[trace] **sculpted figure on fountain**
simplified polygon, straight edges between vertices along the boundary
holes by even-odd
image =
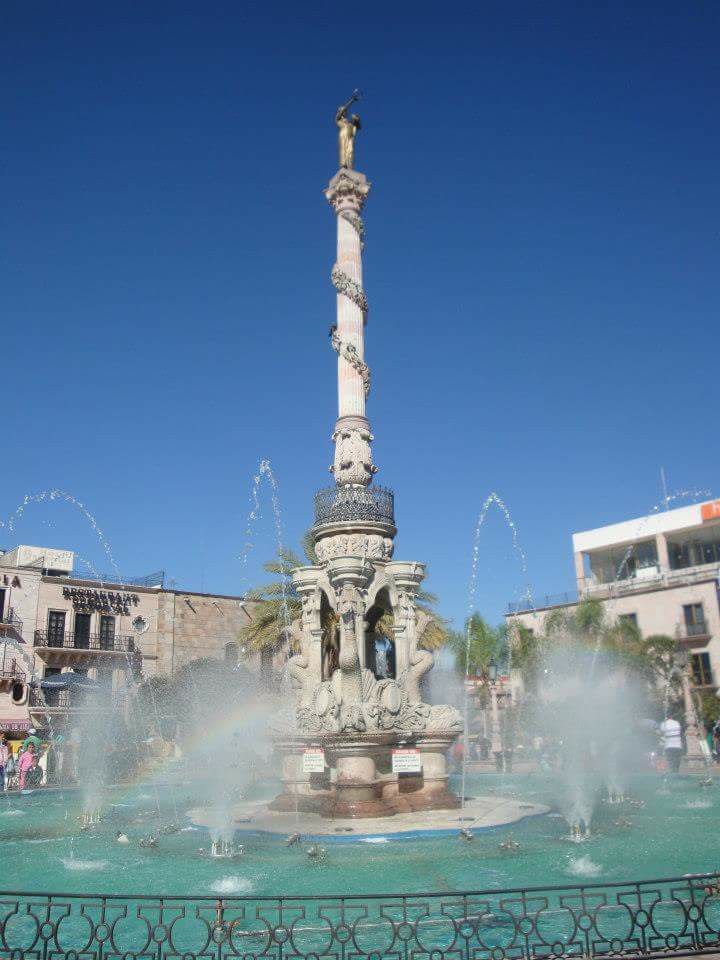
[[[298,732],[310,734],[396,731],[408,734],[437,731],[459,731],[462,727],[461,717],[453,707],[425,704],[422,699],[421,683],[435,661],[431,652],[417,648],[417,624],[416,591],[425,571],[421,564],[399,564],[402,583],[407,584],[407,570],[411,569],[415,591],[397,587],[392,577],[394,564],[368,561],[365,557],[345,556],[322,566],[301,568],[293,575],[303,601],[302,632],[302,651],[288,661],[288,671],[293,681],[298,699],[297,716]],[[368,600],[384,588],[393,600],[394,630],[397,677],[378,679],[361,658],[367,628]],[[322,677],[322,657],[323,629],[320,612],[323,592],[336,619],[339,644],[338,662],[330,677]],[[315,585],[310,592],[307,583],[311,577]]]

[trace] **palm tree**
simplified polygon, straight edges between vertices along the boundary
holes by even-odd
[[[466,621],[464,630],[451,632],[449,642],[454,655],[457,671],[465,676],[487,680],[491,663],[499,661],[506,649],[506,633],[504,627],[493,627],[487,623],[479,613],[474,613]]]
[[[247,649],[257,652],[265,650],[276,650],[285,640],[293,650],[298,643],[290,633],[290,625],[300,617],[302,607],[299,595],[292,583],[291,576],[294,569],[303,565],[301,558],[291,550],[283,548],[279,550],[276,558],[263,564],[264,571],[278,578],[266,584],[248,591],[246,598],[255,602],[251,610],[249,623],[241,630],[239,639]],[[307,563],[313,562],[306,552]]]
[[[582,600],[574,609],[555,609],[545,618],[544,625],[545,639],[555,645],[564,642],[580,643],[595,651],[611,653],[616,658],[624,661],[629,665],[640,666],[644,660],[646,653],[641,632],[635,623],[628,618],[621,617],[614,620],[608,618],[604,605],[597,599]]]
[[[291,581],[292,571],[303,565],[314,565],[318,563],[311,534],[307,532],[302,541],[304,560],[292,550],[283,548],[274,559],[263,564],[264,570],[278,578],[248,592],[247,599],[256,602],[250,614],[251,620],[241,631],[240,640],[250,651],[275,650],[286,642],[294,652],[300,639],[289,626],[301,616],[301,601]],[[417,597],[418,623],[418,643],[421,648],[431,651],[437,650],[447,642],[449,633],[447,624],[433,608],[438,599],[432,593],[420,590]],[[383,610],[374,627],[375,633],[393,640],[394,617],[391,611]],[[337,617],[331,609],[323,611],[323,629],[332,632],[337,626]]]
[[[537,635],[531,630],[518,623],[512,625],[512,665],[520,672],[526,689],[536,689],[540,667],[547,653],[565,644],[580,645],[595,653],[609,655],[612,661],[647,684],[652,689],[669,690],[677,674],[677,641],[670,637],[657,634],[644,639],[638,627],[631,619],[622,617],[612,619],[608,617],[604,605],[598,600],[582,600],[574,609],[559,608],[550,612],[543,622],[543,635]]]
[[[520,623],[514,623],[510,629],[509,649],[512,668],[518,672],[522,681],[524,689],[529,692],[534,692],[537,688],[540,672],[548,642],[545,636],[539,636],[531,629]]]

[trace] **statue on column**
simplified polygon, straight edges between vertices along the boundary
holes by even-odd
[[[357,131],[362,128],[359,116],[355,114],[348,118],[347,113],[352,104],[360,99],[360,92],[356,89],[349,100],[338,108],[335,119],[336,124],[338,128],[339,164],[341,168],[354,169],[354,142]]]

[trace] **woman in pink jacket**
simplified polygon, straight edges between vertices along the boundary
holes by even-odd
[[[28,773],[36,764],[37,759],[35,755],[35,748],[33,743],[29,743],[26,748],[20,756],[18,763],[19,779],[19,790],[25,789],[26,778]]]

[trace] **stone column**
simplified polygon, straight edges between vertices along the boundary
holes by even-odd
[[[580,593],[584,591],[586,584],[584,561],[584,555],[580,552],[576,552],[574,555],[574,562],[577,588]]]
[[[308,678],[315,683],[319,683],[322,677],[322,635],[321,612],[321,596],[318,584],[319,570],[315,567],[301,567],[293,570],[292,581],[301,599],[302,607],[301,623],[303,639],[302,643],[303,653],[307,660]]]
[[[365,414],[366,393],[369,388],[369,372],[364,360],[364,328],[366,320],[367,304],[362,283],[362,244],[363,226],[360,214],[371,186],[363,174],[353,170],[341,169],[331,180],[324,194],[336,213],[337,225],[337,251],[332,280],[337,292],[337,321],[332,336],[332,344],[338,355],[338,418],[333,438],[336,450],[332,471],[338,484],[369,484],[375,471],[372,461],[370,447],[372,438]]]
[[[416,611],[415,605],[418,589],[425,575],[425,565],[417,562],[391,561],[387,566],[386,570],[391,583],[391,599],[395,624],[393,629],[395,642],[396,670],[397,677],[402,676],[414,662],[417,648]]]
[[[655,538],[659,569],[661,574],[665,575],[669,572],[670,568],[669,553],[666,535],[663,533],[658,533]]]

